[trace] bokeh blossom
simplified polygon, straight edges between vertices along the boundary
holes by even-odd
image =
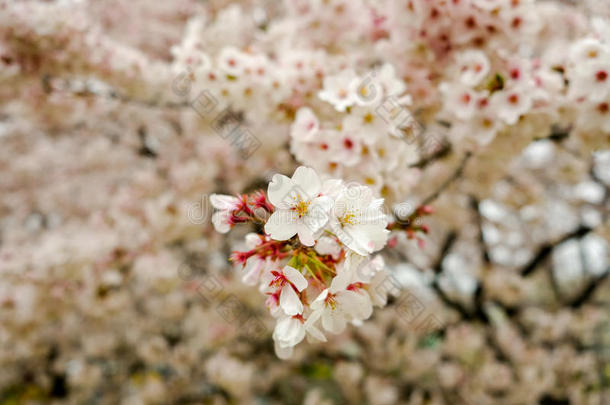
[[[610,172],[610,6],[606,0],[228,0],[152,2],[141,0],[0,0],[0,377],[0,404],[293,404],[570,404],[597,405],[610,398],[608,225]]]

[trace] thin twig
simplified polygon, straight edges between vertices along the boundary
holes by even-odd
[[[410,167],[423,169],[424,168],[435,161],[443,158],[447,156],[451,151],[451,145],[446,141],[441,148],[435,152],[423,158],[415,163],[410,165]]]
[[[427,197],[422,201],[421,205],[427,205],[436,200],[444,190],[450,186],[454,181],[461,177],[467,162],[472,155],[472,152],[467,152],[463,157],[461,162],[455,171],[452,176],[445,180],[437,190]]]
[[[479,200],[474,196],[470,194],[470,204],[471,208],[475,214],[475,218],[478,229],[478,242],[480,246],[481,250],[482,259],[485,264],[488,265],[492,262],[491,261],[487,246],[484,240],[483,232],[482,228],[483,222],[479,207]]]

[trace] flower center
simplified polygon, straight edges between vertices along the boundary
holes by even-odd
[[[277,271],[271,271],[272,275],[274,275],[274,278],[269,284],[270,287],[282,287],[285,283],[286,285],[287,280],[284,274]]]
[[[349,225],[353,225],[357,224],[356,216],[353,212],[348,212],[339,219],[339,220],[342,226]]]
[[[311,201],[303,201],[300,196],[296,197],[295,196],[296,202],[292,209],[297,212],[297,213],[299,217],[303,217],[308,211],[308,209],[311,203]]]
[[[325,303],[327,307],[331,307],[332,311],[333,310],[336,308],[337,304],[335,297],[335,294],[333,294],[329,293],[327,297],[325,299]]]

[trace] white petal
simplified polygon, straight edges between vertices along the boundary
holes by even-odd
[[[346,291],[338,295],[336,299],[339,305],[346,310],[353,319],[365,320],[371,316],[373,310],[371,301],[369,296],[366,292]]]
[[[292,177],[292,181],[305,193],[304,199],[310,200],[318,196],[321,188],[321,182],[315,170],[311,168],[303,166],[297,168]]]
[[[345,189],[344,194],[349,203],[356,208],[367,206],[373,201],[373,194],[372,189],[366,186],[352,186]]]
[[[322,331],[320,331],[317,327],[313,326],[310,327],[310,328],[306,330],[308,339],[306,339],[310,342],[325,342],[328,340],[327,339]]]
[[[276,342],[281,342],[288,331],[290,326],[290,317],[281,317],[277,322],[273,332],[272,337]]]
[[[346,268],[343,265],[340,270],[336,276],[335,276],[331,282],[330,290],[332,293],[336,293],[339,291],[345,290],[346,288],[351,282],[353,276],[353,272],[350,268]]]
[[[327,340],[325,336],[315,325],[322,315],[322,311],[315,311],[310,314],[309,318],[305,322],[304,327],[307,333],[308,341],[315,340],[315,341],[326,342]]]
[[[261,237],[256,233],[251,232],[251,233],[246,234],[245,239],[246,246],[250,249],[253,249],[261,243]]]
[[[269,184],[268,189],[268,196],[269,200],[275,207],[280,208],[289,208],[290,194],[295,188],[295,184],[291,179],[284,175],[279,174],[275,174]]]
[[[216,231],[220,233],[227,233],[231,229],[230,225],[229,220],[231,216],[231,213],[227,211],[217,211],[212,216],[212,222]]]
[[[389,280],[389,274],[385,270],[381,270],[374,276],[370,283],[370,287],[368,291],[370,297],[374,305],[381,307],[383,307],[387,304],[387,300],[388,290],[387,283]]]
[[[344,314],[340,310],[336,309],[329,309],[322,314],[322,325],[324,329],[332,333],[337,334],[341,333],[345,329],[346,325],[346,320]]]
[[[280,306],[286,314],[291,316],[301,314],[303,310],[303,305],[299,297],[290,285],[285,285],[282,289],[280,296]]]
[[[370,239],[373,243],[373,252],[380,250],[387,244],[388,236],[389,238],[390,231],[383,227],[371,225],[368,229],[369,229],[369,233]]]
[[[296,115],[295,120],[291,128],[291,136],[299,141],[306,141],[306,142],[314,140],[314,136],[319,130],[319,121],[311,109],[306,107],[304,107],[299,109]]]
[[[267,221],[264,228],[266,233],[274,240],[288,240],[297,233],[298,228],[298,224],[297,220],[298,214],[289,210],[276,210]]]
[[[341,241],[358,254],[365,256],[384,247],[387,242],[389,231],[382,226],[374,225],[363,225],[359,226],[349,226],[344,229],[347,236],[343,238],[339,235]]]
[[[277,321],[273,334],[273,339],[278,343],[280,347],[291,347],[301,342],[305,336],[305,329],[300,320],[290,317],[286,317]]]
[[[286,277],[290,282],[294,284],[298,291],[303,291],[308,285],[306,278],[297,270],[290,266],[284,266],[283,272]]]
[[[321,197],[314,198],[312,201],[312,207],[316,206],[320,208],[323,212],[329,213],[334,205],[334,201],[331,197],[327,196],[319,196]]]
[[[343,189],[343,181],[340,179],[328,179],[323,182],[321,190],[321,195],[330,197],[334,199]]]
[[[299,224],[297,228],[297,232],[301,243],[306,246],[312,246],[315,244],[315,240],[313,232],[307,225],[303,224]]]
[[[218,194],[212,194],[210,197],[210,202],[214,208],[222,210],[232,210],[236,208],[240,204],[240,200],[234,196]]]
[[[379,210],[382,215],[383,203],[384,205],[384,199],[382,198],[378,198],[380,199],[374,199],[370,204],[368,208],[370,210]]]
[[[341,251],[341,247],[336,241],[336,240],[328,236],[324,236],[319,238],[314,248],[317,253],[321,255],[330,255],[336,258],[338,257]]]
[[[323,309],[324,307],[324,302],[329,293],[329,289],[328,288],[324,290],[318,295],[318,296],[310,305],[310,306],[314,311]]]
[[[301,342],[305,338],[306,332],[303,324],[300,320],[292,318],[292,326],[290,335],[286,339],[284,346],[294,346]]]
[[[330,197],[322,196],[312,200],[311,205],[308,210],[307,215],[303,218],[303,222],[311,229],[313,233],[316,233],[324,227],[328,222],[330,218],[330,212],[333,207],[334,201]]]
[[[304,229],[303,233],[311,233],[311,237],[315,239],[316,236],[321,236],[323,229],[326,225],[328,223],[329,217],[326,213],[319,212],[313,213],[307,215],[302,218],[302,228]],[[313,245],[313,243],[307,245],[309,246]]]
[[[283,348],[279,346],[277,342],[274,345],[275,352],[279,359],[286,360],[291,358],[294,350],[293,347],[289,347]]]
[[[352,226],[347,226],[340,228],[342,232],[335,232],[335,233],[341,242],[354,252],[362,256],[368,256],[373,250],[373,245],[366,234],[359,231],[358,227]]]
[[[370,283],[371,281],[377,273],[383,270],[384,264],[383,258],[381,256],[377,256],[372,260],[368,259],[361,261],[353,267],[354,275],[352,282],[357,282]]]
[[[242,280],[245,284],[250,285],[256,285],[259,280],[261,275],[261,271],[266,263],[259,258],[251,258],[246,266],[246,273],[243,275]]]

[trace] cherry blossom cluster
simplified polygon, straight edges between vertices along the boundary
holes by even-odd
[[[368,186],[346,185],[342,180],[330,178],[322,181],[314,169],[302,166],[297,168],[292,177],[276,174],[269,184],[267,193],[259,192],[249,196],[211,195],[211,204],[217,209],[212,218],[216,230],[225,234],[234,224],[252,222],[263,226],[264,232],[246,234],[246,244],[249,250],[234,252],[230,260],[244,268],[243,282],[252,285],[258,285],[261,292],[267,296],[266,304],[271,314],[277,321],[273,336],[276,352],[280,358],[290,357],[294,347],[305,338],[312,342],[326,341],[325,332],[340,334],[348,323],[358,324],[371,316],[374,305],[385,306],[390,288],[386,285],[388,276],[381,256],[371,256],[387,245],[389,232],[387,215],[382,211],[383,199],[374,197],[373,191]]]
[[[248,8],[235,5],[215,10],[215,14],[190,19],[183,41],[172,48],[174,75],[187,74],[195,89],[209,91],[226,106],[243,113],[244,121],[254,127],[262,126],[261,142],[289,134],[290,151],[298,161],[324,174],[368,185],[390,203],[400,202],[421,180],[418,163],[444,145],[457,150],[487,150],[494,154],[515,156],[528,141],[556,125],[569,128],[572,123],[587,142],[597,142],[585,131],[602,130],[607,120],[603,101],[577,101],[579,92],[586,92],[574,77],[575,71],[574,53],[565,52],[566,45],[578,45],[577,37],[605,45],[603,22],[592,28],[583,16],[555,3],[526,0],[416,0],[355,1],[262,3],[250,18]],[[510,149],[493,140],[504,136],[516,139]],[[601,52],[597,63],[606,69],[608,65]],[[262,27],[258,37],[253,32]]]
[[[607,208],[610,179],[610,79],[610,1],[601,0],[176,0],[167,3],[139,0],[0,0],[0,168],[0,317],[0,403],[271,403],[324,404],[329,390],[338,402],[382,404],[397,403],[599,403],[607,393],[598,371],[607,343],[609,282]],[[293,353],[294,362],[277,362],[266,336],[248,334],[245,316],[262,308],[262,294],[277,325],[273,336],[279,356],[287,357],[300,340],[327,341],[322,345],[300,345]],[[442,321],[437,335],[402,316],[405,295]],[[235,123],[262,142],[247,162],[227,133]],[[404,295],[364,321],[398,283]],[[314,169],[299,168],[292,178],[276,175],[267,190],[239,195],[269,182],[266,173],[292,173],[300,164]],[[208,195],[217,191],[233,195],[212,196],[214,226],[225,236],[208,226]],[[321,392],[318,378],[306,378],[320,367],[330,379]],[[203,280],[214,280],[220,288],[202,298]],[[400,215],[386,213],[380,199],[389,207],[412,206]],[[430,214],[434,204],[430,234],[418,218]],[[237,250],[231,257],[235,273],[227,265],[225,249]],[[287,377],[298,382],[284,390]],[[217,102],[211,114],[205,100]]]
[[[549,113],[549,106],[560,97],[560,93],[564,88],[562,75],[551,67],[528,59],[513,56],[499,57],[492,62],[484,52],[477,50],[468,50],[456,55],[456,80],[442,83],[439,88],[444,98],[444,118],[453,123],[450,133],[457,140],[463,140],[474,135],[477,143],[485,145],[492,141],[496,135],[508,126],[515,125],[524,114]]]
[[[566,70],[566,75],[571,84],[568,93],[568,98],[575,107],[577,116],[576,125],[586,132],[590,131],[596,134],[600,131],[605,134],[610,133],[610,48],[609,37],[605,41],[601,38],[589,37],[575,42],[570,49]]]
[[[298,159],[325,173],[331,173],[347,180],[361,181],[385,197],[393,196],[397,199],[405,195],[418,178],[418,171],[409,167],[419,160],[421,128],[407,107],[411,104],[411,96],[403,94],[406,87],[405,83],[397,77],[394,67],[390,64],[385,64],[379,68],[358,76],[351,68],[325,78],[321,89],[316,96],[321,102],[316,111],[309,107],[303,107],[298,110],[290,131],[291,141],[291,151]],[[398,181],[397,172],[405,181]]]

